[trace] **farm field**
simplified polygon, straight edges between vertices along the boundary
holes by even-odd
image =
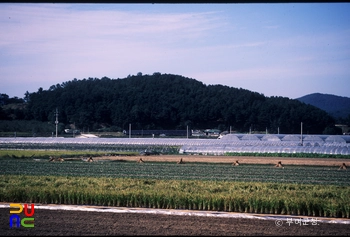
[[[65,158],[65,162],[48,162],[48,159],[24,159],[2,158],[2,164],[0,167],[1,174],[31,175],[46,175],[100,177],[123,178],[140,178],[190,180],[210,180],[233,181],[262,182],[290,183],[309,184],[336,185],[350,186],[350,173],[345,170],[339,170],[340,164],[349,162],[349,159],[327,158],[317,159],[313,158],[239,157],[213,156],[190,156],[165,155],[161,156],[110,156],[94,157],[94,162],[85,162],[80,158]],[[273,166],[281,161],[285,168],[277,168]],[[241,165],[232,167],[232,163],[238,160]],[[143,159],[144,163],[136,163],[140,158]],[[177,163],[181,158],[184,163],[179,165]]]
[[[120,198],[133,207],[146,205],[151,208],[156,206],[165,207],[166,203],[156,197],[155,192],[164,197],[171,189],[176,187],[175,192],[193,190],[203,182],[202,193],[207,192],[220,195],[220,189],[226,190],[223,184],[235,183],[240,193],[237,197],[243,203],[246,197],[256,198],[260,196],[252,207],[261,205],[265,202],[271,204],[264,196],[269,197],[266,190],[272,189],[270,193],[281,192],[280,187],[285,190],[281,199],[285,199],[285,205],[289,205],[286,197],[290,198],[290,205],[296,205],[295,210],[291,210],[290,214],[295,213],[298,208],[306,214],[328,216],[334,210],[340,210],[341,216],[349,219],[349,206],[339,205],[340,200],[342,204],[348,199],[350,180],[349,170],[339,170],[339,166],[343,163],[349,164],[350,159],[330,158],[250,157],[166,155],[142,156],[117,155],[119,156],[99,156],[93,157],[94,162],[86,162],[76,157],[65,157],[63,162],[50,162],[44,158],[20,158],[2,157],[0,169],[0,185],[3,189],[14,178],[18,179],[18,187],[25,183],[29,184],[30,190],[24,187],[14,191],[13,195],[25,195],[21,192],[32,191],[33,199],[43,204],[47,198],[57,203],[77,204],[86,198],[91,199],[102,200],[99,205],[109,206],[100,194],[102,189],[115,186],[116,190],[118,185],[112,183],[125,178],[122,185],[135,188],[147,193],[148,201],[142,201],[147,197],[133,191]],[[273,221],[241,219],[232,219],[208,217],[173,216],[149,214],[124,214],[88,213],[76,211],[48,211],[38,210],[36,218],[42,220],[36,222],[37,228],[30,233],[34,235],[193,235],[315,235],[345,235],[349,229],[349,225],[333,224],[321,224],[321,226],[289,226],[277,227]],[[310,192],[315,199],[311,202],[318,204],[313,208],[300,205],[298,198]],[[26,235],[30,234],[29,230],[12,230],[7,226],[1,226],[4,235]],[[70,190],[84,190],[83,187],[88,187],[92,195],[70,193]],[[315,213],[317,206],[328,205],[327,200],[337,205]],[[162,184],[156,192],[146,189],[154,184]],[[58,217],[65,221],[57,225],[52,222]],[[205,204],[214,208],[223,204],[219,201],[215,204]],[[283,162],[284,168],[273,167],[279,161]],[[194,198],[201,199],[211,195],[204,194],[198,197],[191,193]],[[271,206],[271,211],[266,209],[268,214],[280,208]],[[62,202],[60,202],[59,191],[63,187]],[[263,208],[259,208],[252,212],[264,213]],[[234,161],[239,161],[240,166],[231,166]],[[239,211],[241,207],[236,207],[232,205],[232,210]],[[176,164],[181,158],[184,164]],[[151,204],[153,200],[162,204]],[[183,200],[184,205],[192,205]],[[141,158],[143,163],[136,162]],[[210,183],[209,189],[204,187]],[[250,211],[243,208],[242,212]],[[40,196],[35,197],[36,191]],[[175,200],[175,196],[168,199]],[[53,193],[49,192],[55,187]],[[94,192],[90,187],[95,187]]]

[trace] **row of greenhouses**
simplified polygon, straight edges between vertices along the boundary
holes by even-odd
[[[284,135],[280,134],[226,134],[219,139],[187,138],[75,138],[47,137],[30,137],[0,138],[0,149],[81,149],[116,150],[126,148],[137,151],[147,148],[151,148],[163,149],[169,147],[177,147],[179,153],[186,154],[204,154],[221,155],[229,153],[310,153],[321,154],[350,155],[350,135],[304,135],[288,134]]]
[[[311,146],[264,146],[254,145],[250,146],[228,145],[223,145],[201,146],[199,145],[195,146],[185,145],[180,148],[180,153],[198,154],[217,155],[223,155],[229,153],[306,153],[321,154],[344,155],[350,155],[350,146],[317,146],[319,147]]]
[[[228,134],[219,138],[226,141],[230,140],[231,141],[241,141],[245,140],[252,141],[303,141],[323,143],[350,143],[350,135],[312,135],[292,134]]]

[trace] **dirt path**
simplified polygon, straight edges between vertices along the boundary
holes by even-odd
[[[156,162],[178,162],[181,158],[185,162],[208,162],[223,163],[227,163],[231,164],[237,161],[241,164],[269,164],[274,165],[281,161],[283,165],[308,165],[331,166],[336,166],[340,167],[344,163],[350,168],[350,159],[326,158],[308,158],[274,157],[265,157],[243,156],[214,156],[192,155],[155,155],[151,156],[106,156],[93,158],[96,160],[118,160],[133,161],[137,162],[141,158],[145,162],[149,161]]]

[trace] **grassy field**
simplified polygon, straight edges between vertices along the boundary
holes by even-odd
[[[43,158],[43,159],[51,157],[49,156],[56,157],[60,157],[64,158],[69,157],[87,157],[94,156],[92,157],[105,156],[106,152],[102,151],[84,151],[62,150],[0,150],[0,158]],[[107,154],[110,155],[114,156],[123,155],[135,155],[140,154],[137,152],[119,151],[121,152],[108,152]]]

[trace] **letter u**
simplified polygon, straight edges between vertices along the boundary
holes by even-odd
[[[14,214],[10,216],[10,227],[13,227],[13,220],[14,218],[16,222],[16,226],[17,228],[20,227],[21,221],[20,222],[20,217],[16,214]]]
[[[34,204],[31,204],[31,210],[30,208],[31,211],[29,215],[28,210],[28,204],[24,204],[24,212],[27,217],[33,216],[35,211],[34,208]]]

